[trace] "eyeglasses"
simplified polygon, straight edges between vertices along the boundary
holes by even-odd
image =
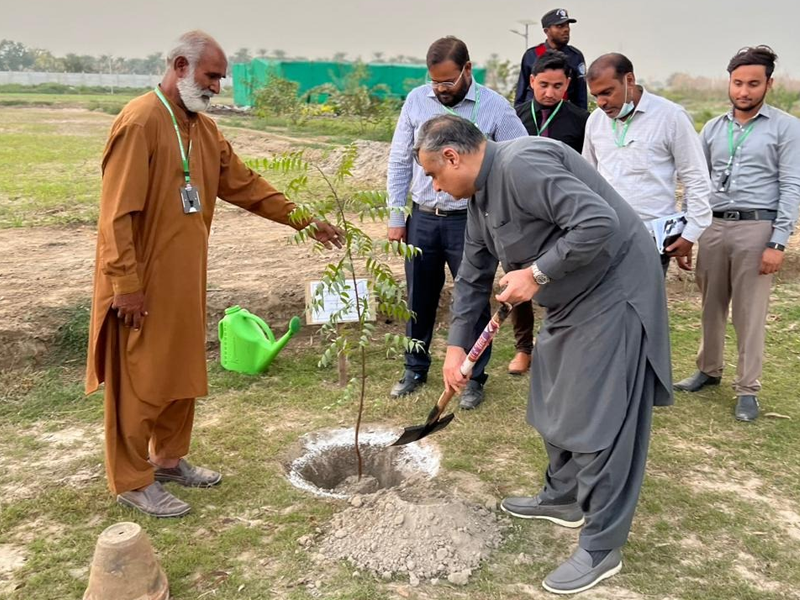
[[[459,76],[455,82],[447,81],[439,82],[428,79],[427,84],[433,87],[431,88],[452,89],[459,84],[464,72],[465,68],[463,66]]]

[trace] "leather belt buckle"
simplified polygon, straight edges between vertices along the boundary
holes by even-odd
[[[447,213],[448,212],[442,211],[441,212],[438,206],[434,208],[434,214],[439,217],[444,217],[448,216]]]
[[[728,220],[740,220],[741,216],[740,211],[732,210],[728,211],[724,211],[723,214],[723,219]]]

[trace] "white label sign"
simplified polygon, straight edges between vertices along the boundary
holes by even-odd
[[[355,295],[353,291],[352,281],[348,282],[346,290],[350,298],[346,300],[340,297],[339,293],[323,289],[323,281],[309,281],[306,287],[306,319],[308,324],[323,324],[329,322],[332,315],[337,315],[337,322],[358,322]],[[356,279],[358,296],[363,308],[363,301],[366,297],[368,304],[368,311],[367,320],[374,320],[372,308],[372,300],[367,279]],[[321,294],[322,306],[312,304],[319,298],[318,294]]]

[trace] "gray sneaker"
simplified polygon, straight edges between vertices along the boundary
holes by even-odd
[[[482,384],[474,380],[467,381],[467,383],[461,395],[460,404],[460,408],[466,410],[471,410],[477,408],[483,401],[485,396],[484,387]]]
[[[503,511],[516,517],[528,519],[543,519],[568,528],[577,528],[582,526],[585,521],[583,513],[577,503],[563,504],[552,504],[543,502],[539,496],[534,497],[509,497],[502,500],[501,507]]]
[[[589,552],[579,547],[573,555],[548,575],[542,583],[543,587],[550,592],[563,595],[579,593],[587,590],[618,573],[622,567],[622,558],[620,549],[611,550],[607,556],[596,566],[592,568],[592,559]]]
[[[189,504],[180,500],[165,490],[160,483],[156,481],[142,490],[131,490],[118,495],[116,500],[119,504],[133,508],[153,517],[160,518],[180,517],[190,512],[191,508]]]

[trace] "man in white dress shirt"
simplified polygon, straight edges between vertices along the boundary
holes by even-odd
[[[650,93],[636,83],[632,62],[622,54],[612,53],[597,58],[588,69],[587,78],[591,94],[596,98],[598,109],[591,114],[586,127],[583,155],[634,209],[652,233],[653,220],[674,215],[679,212],[676,206],[676,184],[678,179],[683,183],[686,224],[679,237],[666,246],[660,260],[665,274],[671,257],[676,257],[679,267],[691,271],[693,245],[711,222],[710,196],[711,187],[705,155],[691,118],[682,107],[666,99]]]

